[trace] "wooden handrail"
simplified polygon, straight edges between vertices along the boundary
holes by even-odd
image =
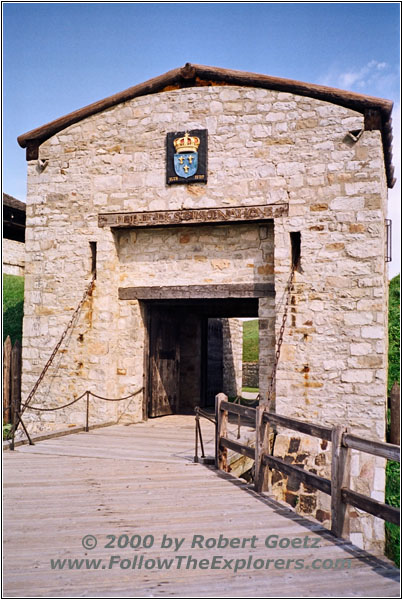
[[[270,424],[275,424],[307,434],[316,437],[329,441],[331,441],[332,428],[330,427],[320,425],[281,415],[271,412],[265,412],[263,416],[264,421]]]
[[[221,409],[229,412],[235,414],[249,418],[255,420],[256,410],[255,408],[242,406],[244,405],[231,403],[226,401],[222,401],[221,405]]]
[[[354,449],[391,460],[400,461],[400,447],[375,440],[368,440],[347,432],[345,427],[339,425],[332,427],[319,425],[267,411],[263,405],[253,408],[228,402],[228,397],[221,393],[216,396],[216,467],[227,472],[227,448],[255,460],[255,490],[260,493],[264,489],[265,473],[267,468],[276,469],[285,474],[295,476],[298,480],[331,496],[331,531],[339,538],[343,532],[344,516],[347,504],[354,506],[366,512],[393,523],[400,524],[400,510],[345,487],[343,483],[348,449]],[[269,425],[277,425],[332,442],[331,480],[325,478],[283,460],[268,453]],[[228,412],[255,420],[256,428],[255,448],[227,439]]]
[[[374,440],[369,440],[347,433],[343,435],[343,445],[349,448],[354,449],[395,461],[400,462],[400,447],[396,445]]]
[[[250,458],[255,459],[255,451],[253,447],[242,444],[234,441],[227,438],[221,438],[220,442],[223,447],[232,450],[242,455]]]
[[[288,463],[281,459],[267,454],[264,454],[262,458],[262,462],[269,467],[274,468],[288,475],[292,475],[296,476],[298,480],[308,485],[310,485],[329,495],[331,494],[331,484],[330,480],[317,475],[302,468]]]
[[[341,488],[341,494],[344,502],[356,507],[382,519],[400,526],[400,509],[383,503],[347,488]]]

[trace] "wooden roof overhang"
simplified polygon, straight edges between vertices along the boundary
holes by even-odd
[[[4,192],[3,193],[3,206],[8,207],[20,213],[25,215],[26,211],[26,204],[23,202]]]
[[[24,242],[25,240],[26,212],[26,204],[9,195],[10,194],[3,193],[3,238]]]
[[[114,106],[140,96],[190,87],[217,86],[229,86],[233,85],[281,91],[314,98],[351,109],[364,114],[365,130],[380,130],[382,138],[385,166],[388,187],[392,188],[395,182],[392,160],[392,127],[391,114],[393,106],[392,101],[324,86],[264,75],[187,63],[184,67],[178,68],[75,111],[21,135],[17,139],[20,146],[26,149],[26,160],[36,160],[39,155],[38,148],[43,142],[71,125]]]

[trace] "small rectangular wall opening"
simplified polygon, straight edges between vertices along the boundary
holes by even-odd
[[[90,241],[89,244],[90,244],[91,256],[91,272],[96,278],[96,271],[97,251],[97,242],[95,241]]]
[[[387,262],[391,262],[392,260],[392,223],[391,219],[387,219],[385,220],[386,232],[386,252],[385,261]]]
[[[291,259],[292,265],[296,270],[300,270],[301,246],[301,232],[290,232],[291,248]]]

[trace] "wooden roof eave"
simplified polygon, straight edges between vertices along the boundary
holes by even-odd
[[[3,208],[7,208],[11,210],[17,211],[24,214],[25,216],[26,208],[26,204],[23,202],[4,192],[3,193]]]
[[[380,117],[380,123],[377,128],[381,129],[384,152],[386,173],[389,187],[394,185],[391,147],[392,137],[391,115],[393,103],[389,100],[363,95],[353,92],[271,76],[200,65],[194,65],[187,63],[184,67],[175,69],[171,71],[79,109],[40,127],[21,135],[17,139],[20,146],[27,149],[27,160],[38,158],[38,147],[49,138],[68,127],[88,117],[136,97],[187,87],[197,87],[209,85],[232,85],[261,88],[287,92],[326,101],[338,105],[366,114],[376,112]]]

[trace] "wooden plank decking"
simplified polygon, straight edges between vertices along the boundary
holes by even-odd
[[[4,597],[352,597],[399,597],[398,571],[386,560],[380,560],[343,541],[334,538],[316,522],[304,519],[267,497],[258,496],[243,481],[192,461],[194,450],[194,417],[172,416],[130,426],[115,426],[36,443],[35,447],[23,446],[4,454]],[[221,533],[226,538],[256,538],[253,549],[248,541],[243,548],[203,549],[190,547],[194,534],[217,539]],[[300,540],[319,538],[318,547],[266,548],[264,541],[270,535]],[[50,559],[102,559],[99,568],[51,569]],[[187,558],[179,565],[178,556],[212,560],[215,555],[234,561],[226,568],[187,568]],[[155,536],[152,548],[117,548],[117,538],[124,535]],[[164,533],[171,538],[185,538],[179,551],[160,547]],[[145,568],[145,560],[174,559],[171,569]],[[213,425],[203,420],[204,439],[210,453],[213,449]],[[91,550],[84,549],[81,543],[83,535],[97,536],[98,546]],[[109,569],[111,555],[130,560],[130,568],[122,568],[116,563]],[[338,559],[351,559],[350,568],[328,568]],[[252,566],[234,571],[236,559],[250,561]],[[267,568],[253,568],[253,560],[262,562],[278,560],[277,568],[272,561]],[[108,533],[116,536],[115,548],[105,548]],[[327,560],[327,568],[313,569],[313,560]]]

